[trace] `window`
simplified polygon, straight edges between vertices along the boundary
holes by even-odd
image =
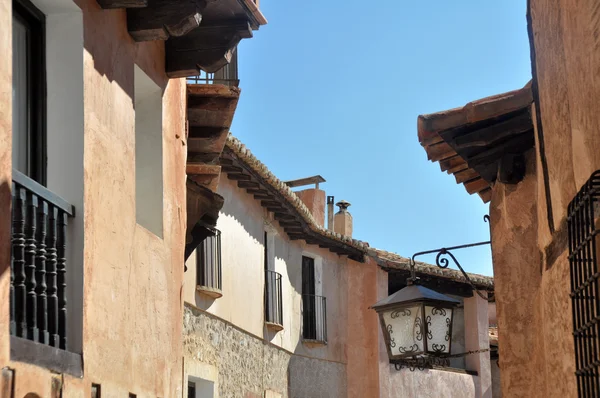
[[[135,66],[134,77],[135,139],[135,171],[136,193],[136,222],[160,238],[163,236],[163,184],[162,103],[162,92],[160,87],[137,66]]]
[[[45,148],[45,83],[45,15],[28,0],[13,1],[13,18],[12,22],[13,44],[13,91],[12,95],[13,109],[13,144],[12,148],[13,168],[45,186],[46,181]]]
[[[326,317],[326,298],[316,294],[315,262],[314,258],[302,256],[302,291],[303,313],[303,339],[321,342],[327,342]]]
[[[221,297],[220,292],[222,288],[221,267],[221,234],[219,230],[212,228],[207,228],[209,234],[203,242],[198,246],[197,253],[197,284],[200,290],[207,294],[211,292],[220,293],[214,297]]]
[[[188,389],[187,398],[196,398],[196,386],[194,382],[190,381],[189,383],[188,381]]]
[[[597,226],[598,210],[598,203],[600,199],[600,171],[596,171],[571,202],[568,207],[569,260],[570,265],[571,293],[573,320],[574,350],[578,391],[578,396],[588,398],[600,396],[600,383],[599,372],[600,364],[599,341],[600,325],[596,322],[600,317],[600,307],[597,303],[600,292],[597,252],[599,230]]]
[[[214,381],[206,380],[201,378],[190,376],[188,382],[188,389],[187,398],[214,398]]]
[[[282,275],[273,270],[274,266],[274,252],[273,254],[274,238],[273,234],[264,231],[264,258],[265,280],[265,321],[269,327],[278,331],[283,330],[282,293]]]

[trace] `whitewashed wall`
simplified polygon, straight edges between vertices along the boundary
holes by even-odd
[[[304,241],[291,241],[277,222],[271,219],[269,214],[253,196],[222,175],[217,192],[226,199],[216,227],[221,231],[222,247],[222,298],[213,299],[196,292],[196,257],[194,253],[187,262],[188,269],[185,276],[184,297],[186,302],[217,316],[258,337],[263,338],[288,351],[305,356],[339,362],[345,362],[346,324],[347,309],[346,304],[346,277],[344,269],[346,258],[314,245],[306,245]],[[320,274],[321,285],[317,284],[317,293],[327,297],[327,321],[328,345],[309,346],[302,343],[302,310],[301,291],[303,255],[315,258],[316,274]],[[283,331],[275,332],[266,328],[264,321],[264,254],[263,241],[265,230],[273,234],[274,270],[282,275],[283,317]]]

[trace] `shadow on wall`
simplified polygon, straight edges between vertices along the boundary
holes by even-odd
[[[158,41],[154,42],[135,43],[127,31],[126,14],[125,9],[111,10],[103,10],[97,2],[82,2],[84,34],[84,48],[92,57],[96,71],[102,76],[106,77],[109,81],[118,84],[131,100],[131,104],[133,108],[134,88],[134,64],[139,47],[145,46],[150,47],[155,47],[151,53],[157,50],[164,55],[164,43]],[[168,81],[166,74],[158,75],[149,73],[143,61],[139,67],[164,90]],[[145,60],[150,65],[156,61],[149,58]],[[106,32],[99,36],[98,32]],[[123,45],[123,43],[131,43],[131,45]],[[129,65],[124,62],[130,60]],[[150,68],[159,70],[159,68]]]

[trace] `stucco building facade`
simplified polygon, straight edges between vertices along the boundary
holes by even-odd
[[[511,397],[594,397],[599,395],[597,307],[589,304],[598,297],[598,271],[595,251],[597,218],[593,173],[600,168],[598,98],[598,3],[593,1],[575,3],[532,0],[528,2],[528,19],[533,79],[523,89],[476,101],[462,108],[419,117],[419,138],[431,160],[440,162],[442,169],[451,173],[472,193],[478,192],[490,205],[493,257],[497,306],[503,395]]]
[[[390,363],[376,313],[369,307],[404,286],[410,272],[409,259],[371,247],[339,231],[351,232],[353,221],[345,202],[340,202],[341,210],[333,214],[333,200],[320,188],[306,188],[301,185],[325,182],[321,177],[281,182],[236,138],[229,136],[220,160],[222,171],[215,191],[224,199],[216,224],[209,237],[188,259],[183,292],[184,302],[183,334],[184,348],[184,379],[188,384],[191,397],[392,397],[396,396],[419,397],[426,393],[433,397],[492,397],[492,362],[488,352],[452,359],[452,369],[398,370]],[[476,296],[458,271],[438,269],[431,265],[418,263],[417,272],[424,283],[453,294],[462,302],[453,321],[452,354],[489,347],[488,327],[496,321],[489,318],[487,302]],[[476,286],[483,291],[493,291],[493,279],[471,275]]]
[[[187,138],[186,80],[182,77],[196,73],[200,67],[212,72],[226,64],[235,45],[265,21],[253,0],[246,9],[234,1],[230,13],[236,22],[223,18],[221,11],[201,3],[93,0],[14,0],[0,4],[0,49],[3,55],[0,65],[0,213],[0,397],[89,397],[110,396],[177,397],[183,395],[182,364],[183,268],[187,226],[186,179]],[[210,24],[218,16],[225,44],[211,41],[201,23]],[[191,51],[176,51],[183,43],[201,43]],[[239,23],[248,20],[244,32]]]

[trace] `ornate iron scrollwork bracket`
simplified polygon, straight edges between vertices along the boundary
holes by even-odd
[[[432,369],[434,366],[439,367],[450,367],[450,359],[447,357],[432,357],[428,356],[426,357],[415,357],[392,361],[396,370],[400,370],[406,368],[412,371],[418,370],[422,371],[426,369]]]
[[[406,281],[410,284],[415,283],[417,280],[415,268],[415,257],[423,255],[437,253],[436,258],[436,266],[443,269],[447,268],[450,264],[448,257],[449,257],[461,272],[466,280],[474,291],[482,298],[486,300],[493,300],[493,298],[488,298],[478,290],[462,267],[460,263],[451,251],[452,250],[456,250],[486,245],[491,245],[491,241],[483,241],[485,242],[480,242],[462,245],[419,252],[415,253],[411,258],[411,277]],[[489,215],[484,215],[484,221],[489,223],[490,219]]]

